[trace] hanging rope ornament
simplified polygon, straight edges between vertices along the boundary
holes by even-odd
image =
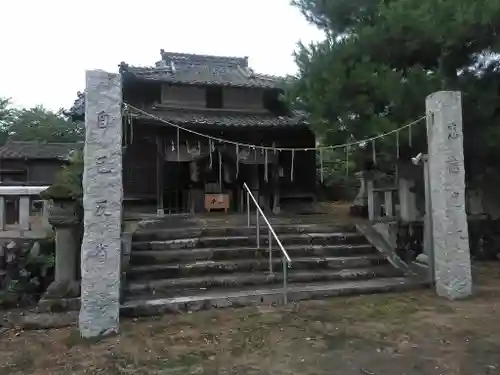
[[[411,125],[408,127],[409,131],[409,147],[412,148],[412,127]]]
[[[346,151],[345,149],[346,155],[345,155],[346,157],[346,177],[350,176],[349,175],[349,146],[346,146]]]
[[[398,161],[400,157],[400,139],[399,132],[396,132],[396,157]]]
[[[376,155],[376,151],[375,140],[372,140],[372,156],[373,164],[376,165],[377,165]]]
[[[254,150],[257,148],[261,150],[273,150],[273,152],[288,151],[304,151],[317,150],[321,148],[328,149],[328,150],[341,149],[347,146],[361,145],[384,137],[407,128],[409,128],[410,145],[412,146],[412,126],[427,118],[423,116],[399,128],[379,135],[375,137],[345,144],[334,145],[326,147],[302,148],[288,148],[276,149],[274,142],[272,147],[260,145],[262,146],[245,143],[237,142],[230,140],[216,137],[201,133],[191,129],[184,128],[180,126],[133,106],[125,102],[128,111],[133,111],[133,114],[140,114],[148,117],[176,128],[178,132],[181,130],[188,133],[217,142],[223,145],[223,147],[227,147],[227,144],[236,145]]]
[[[291,181],[294,181],[294,163],[295,151],[296,150],[292,149],[291,160],[291,176],[290,174]]]
[[[267,183],[268,181],[268,151],[267,148],[264,152],[265,174],[264,178]]]
[[[240,145],[236,144],[236,178],[238,178],[239,174],[239,146]]]
[[[209,141],[209,168],[212,169],[213,163],[213,154],[212,156],[213,148],[213,142],[210,138]]]
[[[400,157],[400,140],[399,131],[397,131],[396,134],[396,166],[395,164],[396,171],[395,169],[396,177],[396,185],[399,180],[399,165],[398,165]]]
[[[219,166],[219,192],[222,193],[222,160],[221,153],[219,150],[218,154]]]
[[[177,130],[177,161],[180,162],[180,131],[178,127]]]
[[[322,148],[318,151],[320,151],[320,178],[322,184],[324,181],[324,176],[323,159],[323,150]]]
[[[134,143],[133,142],[134,134],[134,124],[132,116],[130,114],[130,144]]]

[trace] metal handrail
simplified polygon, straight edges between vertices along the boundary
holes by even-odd
[[[269,240],[268,238],[269,250],[269,271],[271,275],[273,273],[272,254],[272,238],[274,238],[283,255],[282,264],[283,262],[283,288],[284,302],[286,305],[288,301],[287,292],[287,268],[291,267],[292,261],[269,221],[246,183],[242,183],[247,195],[247,207],[248,227],[250,228],[251,224],[250,205],[250,200],[253,201],[256,208],[256,225],[257,247],[260,250],[260,229],[259,216],[261,215],[268,227],[268,232]]]

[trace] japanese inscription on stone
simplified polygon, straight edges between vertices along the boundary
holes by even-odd
[[[459,136],[459,134],[457,130],[457,126],[455,122],[451,122],[450,126],[449,124],[448,127],[448,139],[450,140],[454,140],[458,138]]]
[[[459,174],[461,169],[459,160],[457,158],[453,156],[449,156],[447,160],[448,170],[449,173],[452,174]]]
[[[109,121],[109,116],[106,112],[102,111],[98,114],[98,121],[97,119],[98,127],[101,129],[105,129],[108,127]]]

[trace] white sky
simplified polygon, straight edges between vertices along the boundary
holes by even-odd
[[[297,9],[289,5],[290,0],[145,0],[138,1],[96,0],[77,1],[73,0],[4,0],[1,5],[0,18],[0,34],[2,38],[0,57],[0,97],[11,97],[17,106],[32,106],[39,103],[51,109],[70,106],[76,97],[76,92],[84,89],[84,70],[89,69],[102,69],[115,72],[121,60],[133,65],[152,65],[160,59],[160,49],[175,52],[238,56],[250,56],[250,67],[261,73],[282,75],[295,73],[296,69],[292,54],[299,40],[306,42],[322,39],[322,33],[314,27],[308,24]]]

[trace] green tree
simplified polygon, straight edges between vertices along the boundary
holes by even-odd
[[[11,100],[8,98],[4,98],[0,97],[0,144],[3,144],[7,138],[8,134],[8,129],[14,118],[14,110],[11,104]]]
[[[51,111],[41,106],[25,109],[15,111],[14,119],[10,123],[7,128],[10,139],[17,140],[55,142],[74,142],[82,139],[84,135],[84,129],[81,123],[72,122],[64,116],[62,108],[56,112]]]
[[[293,4],[300,9],[307,19],[325,31],[325,41],[308,45],[300,45],[296,53],[296,59],[299,69],[298,79],[291,91],[291,97],[296,98],[295,104],[310,112],[318,133],[326,144],[340,144],[351,138],[361,139],[392,130],[425,114],[425,97],[438,89],[463,91],[465,149],[467,162],[477,167],[486,165],[484,159],[495,165],[499,156],[498,147],[500,140],[500,103],[499,99],[500,79],[500,65],[495,53],[499,51],[500,3],[496,0],[419,0],[294,0]],[[403,155],[425,150],[425,126],[413,126],[413,149],[409,148],[408,135],[400,138]],[[394,159],[396,136],[376,142],[377,148],[389,160]]]

